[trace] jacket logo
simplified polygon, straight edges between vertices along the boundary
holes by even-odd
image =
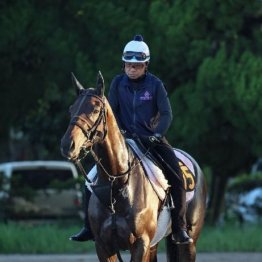
[[[152,98],[151,94],[147,91],[146,90],[143,96],[140,96],[140,100],[145,100],[143,101],[148,100],[152,100]]]

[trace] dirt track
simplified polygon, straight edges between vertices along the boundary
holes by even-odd
[[[98,260],[94,254],[90,255],[85,254],[81,255],[21,255],[0,255],[0,262],[98,262]],[[248,262],[262,262],[262,253],[199,253],[197,258],[197,262]],[[164,253],[158,256],[158,262],[165,262],[166,260]],[[129,261],[129,256],[124,255],[123,257],[125,262]]]

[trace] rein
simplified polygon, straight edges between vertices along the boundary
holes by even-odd
[[[78,168],[83,176],[87,182],[91,184],[92,182],[88,177],[85,171],[81,162],[82,161],[78,159],[74,161],[74,163]]]
[[[91,149],[90,151],[83,147],[84,153],[84,154],[81,158],[77,158],[74,162],[78,167],[81,173],[87,181],[88,183],[92,183],[92,182],[88,177],[85,171],[81,162],[81,160],[85,159],[86,156],[91,152],[92,155],[96,163],[97,164],[101,167],[109,179],[109,181],[113,181],[113,182],[117,179],[123,178],[123,177],[127,175],[137,166],[143,161],[143,158],[147,157],[148,154],[150,150],[149,147],[143,155],[135,165],[132,165],[128,158],[128,170],[123,173],[115,175],[110,175],[108,171],[106,169],[101,162],[102,160],[101,158],[99,159],[92,148]]]
[[[128,160],[128,170],[125,172],[121,174],[115,175],[110,175],[109,173],[103,165],[102,166],[101,159],[102,161],[101,157],[99,160],[98,158],[94,151],[92,149],[90,150],[93,157],[95,161],[103,170],[107,176],[108,176],[109,180],[114,181],[115,179],[119,179],[122,178],[130,173],[137,165],[135,165],[131,167],[131,165],[129,159]]]

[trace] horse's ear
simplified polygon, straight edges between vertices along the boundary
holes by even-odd
[[[76,90],[77,94],[79,94],[81,90],[84,90],[83,86],[82,86],[76,78],[74,74],[73,73],[72,71],[71,73],[72,81],[73,85]]]
[[[96,86],[97,92],[99,96],[104,96],[104,92],[105,88],[104,81],[103,77],[100,71],[98,73]]]

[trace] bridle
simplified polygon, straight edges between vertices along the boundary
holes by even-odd
[[[92,144],[92,145],[99,140],[103,141],[105,138],[107,134],[106,115],[105,104],[104,99],[99,96],[87,93],[85,96],[95,97],[101,102],[102,106],[102,108],[97,119],[95,123],[91,123],[93,122],[88,118],[86,119],[80,116],[74,116],[71,121],[69,125],[77,126],[81,129],[86,138],[86,140],[85,144],[88,142]],[[97,130],[102,121],[103,123],[103,130],[102,132]],[[86,128],[85,128],[85,124],[92,127],[88,129]]]
[[[73,161],[77,166],[84,177],[87,181],[89,183],[91,183],[85,171],[81,162],[81,160],[85,158],[90,151],[92,151],[91,152],[94,158],[94,153],[92,148],[95,143],[96,142],[100,140],[103,141],[105,138],[107,134],[106,114],[105,105],[104,99],[97,95],[85,93],[85,97],[89,96],[97,98],[101,103],[102,104],[102,108],[97,119],[94,124],[89,118],[84,118],[80,116],[75,116],[71,119],[70,124],[70,125],[79,127],[85,136],[86,137],[86,141],[84,143],[82,147],[83,154],[80,158],[80,155],[75,159]],[[101,136],[101,131],[97,130],[102,121],[103,123],[103,131]],[[91,149],[87,151],[87,143],[91,143]],[[84,126],[92,126],[89,129]]]

